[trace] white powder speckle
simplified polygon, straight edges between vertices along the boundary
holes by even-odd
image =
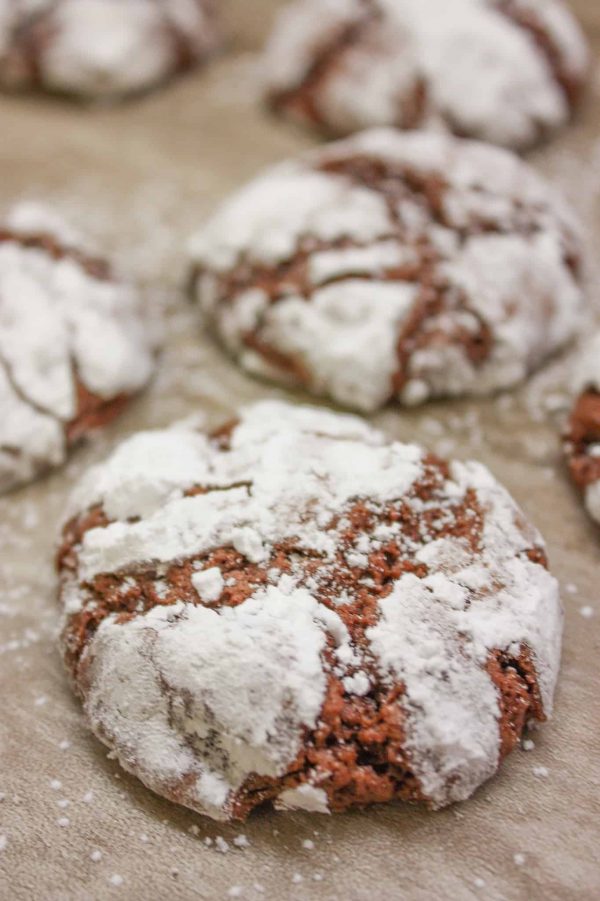
[[[594,616],[594,609],[590,606],[584,606],[580,608],[580,615],[584,618],[589,619]]]
[[[102,858],[102,853],[101,851],[96,849],[97,850],[93,850],[90,854],[90,859],[94,862],[99,862]]]
[[[515,853],[513,857],[513,858],[515,865],[519,866],[519,867],[524,865],[526,861],[526,858],[524,854],[520,853]]]
[[[534,775],[539,778],[546,778],[549,774],[549,769],[544,766],[535,766],[532,771]]]
[[[68,817],[64,816],[59,818],[58,818],[56,822],[59,827],[65,828],[69,826],[70,825],[70,821]]]
[[[124,879],[121,875],[117,874],[112,874],[109,878],[109,882],[112,886],[119,887],[124,883]]]

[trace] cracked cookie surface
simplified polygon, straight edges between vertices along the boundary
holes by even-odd
[[[231,354],[251,372],[303,388],[365,411],[375,409],[394,399],[413,405],[432,398],[484,394],[514,386],[573,336],[581,313],[580,263],[582,250],[578,224],[549,186],[511,152],[477,143],[431,133],[372,130],[271,169],[229,199],[192,241],[193,288],[207,323]]]
[[[200,62],[213,50],[217,42],[215,6],[213,0],[35,0],[0,0],[0,85],[10,89],[34,88],[89,98],[117,97],[146,90]]]
[[[577,398],[572,412],[566,437],[565,447],[572,476],[577,486],[583,491],[587,511],[600,524],[600,331],[588,344],[576,365],[572,387]]]
[[[105,463],[93,468],[76,488],[58,554],[65,662],[93,732],[114,751],[121,764],[159,794],[217,819],[241,819],[261,803],[326,813],[398,798],[437,807],[468,798],[516,745],[527,722],[549,716],[560,657],[562,615],[556,580],[548,572],[542,538],[491,474],[478,463],[444,462],[416,446],[390,442],[358,418],[267,401],[243,410],[237,419],[210,436],[186,424],[163,431],[141,433],[122,444]]]
[[[79,238],[49,211],[26,203],[16,207],[0,227],[0,405],[3,415],[0,424],[0,492],[28,482],[48,469],[64,462],[69,449],[87,434],[117,416],[129,398],[147,383],[153,367],[153,347],[142,318],[141,299],[136,289],[115,279],[107,262],[82,251]]]
[[[373,126],[392,125],[403,128],[443,125],[458,133],[514,148],[530,146],[567,121],[580,94],[586,75],[588,55],[583,35],[567,6],[558,0],[418,0],[299,0],[283,10],[267,47],[265,62],[268,101],[276,111],[339,136]]]

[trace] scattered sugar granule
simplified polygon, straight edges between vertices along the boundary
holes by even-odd
[[[90,859],[94,862],[99,862],[102,858],[102,852],[99,850],[93,850],[90,855]]]
[[[578,589],[577,586],[573,583],[566,583],[565,588],[566,592],[573,595],[578,593]]]
[[[141,833],[139,837],[141,842],[143,843],[147,843],[149,840],[149,838],[147,834],[145,833]]]
[[[320,872],[315,872],[312,877],[314,881],[319,882],[323,880],[323,876]]]
[[[485,887],[486,884],[484,879],[480,877],[476,877],[474,880],[474,884],[476,888],[481,888]]]
[[[57,825],[64,828],[68,827],[70,825],[70,821],[68,817],[64,816],[57,819]]]
[[[305,839],[302,843],[302,847],[307,850],[313,850],[315,846],[314,842],[313,841],[309,839]]]
[[[241,848],[246,848],[250,846],[250,843],[245,834],[240,834],[233,839],[233,843],[236,847]]]
[[[580,615],[584,618],[588,619],[594,617],[594,609],[590,606],[584,606],[580,608]]]
[[[533,740],[529,739],[523,739],[522,742],[522,749],[527,752],[533,751],[535,748],[535,744]]]
[[[519,866],[523,866],[525,864],[526,860],[525,855],[521,853],[518,853],[514,854],[513,858],[515,865]]]
[[[47,701],[47,697],[43,696],[38,696],[34,701],[34,705],[38,707],[45,705]]]
[[[117,887],[122,885],[124,881],[123,877],[118,874],[114,874],[110,876],[109,881],[110,884]]]
[[[303,876],[299,873],[294,873],[292,877],[292,883],[295,884],[300,884],[303,880]]]
[[[212,838],[207,836],[204,840],[204,845],[207,847],[211,847],[213,843],[213,842]]]
[[[230,849],[230,847],[226,840],[220,836],[215,837],[215,844],[216,850],[223,854],[227,853]]]
[[[200,832],[199,826],[195,824],[193,824],[189,827],[188,831],[191,835],[198,836]]]
[[[62,809],[66,809],[70,804],[70,801],[67,799],[61,799],[57,802],[58,806]]]
[[[8,840],[6,835],[2,834],[1,836],[0,834],[0,852],[2,851],[6,848]]]
[[[50,783],[50,787],[54,790],[60,790],[62,787],[62,783],[60,780],[56,779],[52,779]]]
[[[242,897],[243,891],[243,887],[239,885],[235,885],[230,887],[227,893],[228,897],[233,898],[237,898]]]
[[[549,769],[544,766],[535,766],[533,769],[533,774],[537,777],[544,778],[549,775]]]
[[[60,750],[66,750],[71,747],[71,743],[70,741],[65,739],[60,742],[58,746]]]
[[[88,804],[92,802],[93,798],[93,793],[92,791],[88,791],[83,795],[82,800],[84,803]]]

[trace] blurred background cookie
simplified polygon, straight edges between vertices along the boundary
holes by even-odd
[[[71,0],[0,0],[0,85],[10,89],[33,88],[90,98],[110,98],[145,91],[200,62],[214,49],[217,43],[215,0]]]
[[[567,122],[584,84],[588,56],[584,37],[567,6],[558,0],[345,0],[296,0],[281,14],[267,48],[265,63],[268,99],[274,110],[335,135],[344,135],[366,127],[384,125],[412,128],[432,123],[443,124],[458,133],[514,148],[528,147]]]
[[[15,208],[0,226],[0,444],[0,492],[11,489],[64,462],[70,448],[88,434],[118,416],[130,397],[144,387],[152,372],[154,360],[153,341],[145,324],[140,295],[134,287],[118,280],[105,260],[90,255],[82,246],[81,238],[45,209],[29,204]]]
[[[581,243],[578,224],[548,184],[518,158],[506,150],[433,133],[373,130],[272,168],[233,196],[192,240],[193,288],[207,323],[238,362],[248,370],[365,411],[375,409],[395,398],[406,404],[418,404],[432,398],[487,394],[515,385],[574,336],[583,303],[580,285]]]

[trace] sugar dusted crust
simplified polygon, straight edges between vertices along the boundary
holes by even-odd
[[[89,98],[127,95],[148,89],[176,74],[190,68],[208,56],[218,43],[214,0],[36,0],[35,5],[22,0],[0,0],[0,85],[9,89],[34,88]]]
[[[587,345],[575,368],[573,386],[576,399],[571,416],[565,442],[565,447],[573,480],[583,492],[587,509],[592,517],[600,524],[600,332]]]
[[[70,448],[95,429],[117,417],[131,396],[140,390],[149,379],[153,366],[153,344],[142,321],[141,299],[134,288],[117,280],[106,261],[92,256],[80,247],[80,241],[51,212],[27,204],[15,208],[0,229],[0,404],[4,413],[0,425],[0,491],[7,491],[64,462]]]
[[[502,487],[477,463],[446,463],[415,446],[389,442],[359,419],[268,401],[242,411],[238,419],[210,437],[188,426],[136,435],[86,476],[74,494],[58,557],[64,617],[64,657],[93,732],[115,752],[122,765],[158,793],[216,819],[241,819],[260,804],[327,812],[398,799],[438,806],[468,798],[518,742],[527,722],[549,716],[560,657],[562,615],[556,580],[548,573],[543,541]]]
[[[581,93],[588,66],[588,52],[583,35],[567,6],[558,0],[412,0],[294,0],[280,14],[264,58],[268,101],[276,111],[339,137],[372,126],[420,127],[443,124],[457,133],[514,148],[527,148],[567,121]]]
[[[581,316],[581,242],[578,225],[552,189],[518,158],[504,150],[441,135],[374,130],[315,151],[265,172],[226,202],[192,242],[193,289],[208,324],[232,355],[251,372],[304,388],[362,410],[373,410],[393,399],[412,405],[436,397],[487,394],[515,385],[572,337]]]

